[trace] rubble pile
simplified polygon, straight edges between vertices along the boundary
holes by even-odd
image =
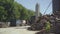
[[[40,23],[37,23],[36,25],[36,23],[32,25],[30,25],[32,26],[27,29],[29,30],[33,30],[33,31],[37,30],[41,30],[43,26],[42,27]]]
[[[0,22],[0,28],[4,28],[8,27],[4,22]]]
[[[56,33],[52,33],[48,32],[50,33],[42,32],[38,32],[34,34],[54,34]]]
[[[32,26],[27,29],[29,30],[33,30],[33,31],[37,30],[41,30],[44,26],[45,22],[47,22],[47,21],[44,17],[40,17],[42,18],[38,18],[40,19],[35,23],[31,25]]]

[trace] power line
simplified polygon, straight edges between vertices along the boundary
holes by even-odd
[[[51,1],[46,9],[44,13],[44,15],[52,3],[52,1]]]

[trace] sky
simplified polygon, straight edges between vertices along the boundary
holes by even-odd
[[[47,8],[49,4],[52,0],[14,0],[20,4],[22,4],[25,8],[35,11],[36,2],[37,3],[39,3],[40,7],[40,11],[43,15],[44,13]],[[51,14],[52,12],[52,3],[48,9],[45,14]]]

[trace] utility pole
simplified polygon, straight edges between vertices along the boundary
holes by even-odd
[[[37,2],[35,9],[35,21],[39,20],[38,19],[39,16],[40,18],[40,11],[39,13],[40,9],[40,6]]]

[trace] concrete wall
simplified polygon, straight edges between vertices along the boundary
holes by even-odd
[[[60,0],[52,0],[53,6],[53,13],[55,14],[59,14],[60,12]]]

